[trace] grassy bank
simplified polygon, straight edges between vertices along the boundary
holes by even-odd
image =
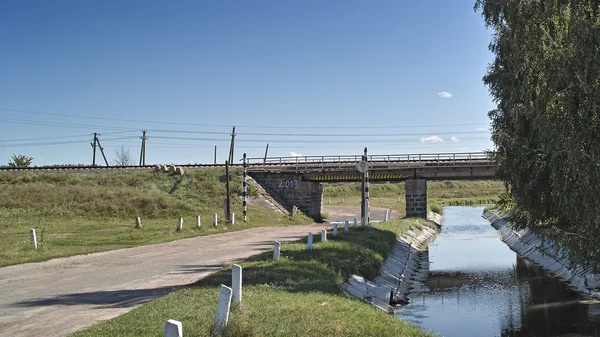
[[[329,232],[330,241],[324,242],[315,242],[313,252],[307,252],[305,242],[282,245],[281,260],[273,261],[271,252],[254,257],[243,263],[243,306],[232,310],[228,336],[430,336],[427,333],[414,326],[381,312],[376,311],[361,301],[348,298],[342,291],[342,284],[352,274],[357,274],[373,280],[378,274],[382,264],[395,245],[397,235],[405,231],[415,223],[415,219],[407,219],[396,222],[377,224],[375,229],[356,229],[333,240]],[[220,284],[231,285],[231,268],[226,268],[202,280],[190,287],[177,291],[142,306],[114,319],[99,324],[86,331],[75,334],[75,336],[162,336],[164,324],[168,319],[182,320],[185,336],[208,336],[214,318]]]
[[[243,224],[241,220],[242,210],[240,198],[241,190],[241,171],[234,171],[231,178],[232,210],[236,215],[236,225],[225,225],[223,221],[223,203],[226,196],[224,172],[218,169],[188,171],[184,176],[146,171],[140,172],[80,174],[0,174],[0,266],[108,250],[169,241],[188,237],[261,226],[312,223],[311,219],[301,215],[292,220],[289,216],[259,207],[249,206],[249,223]],[[34,251],[29,240],[29,229],[35,227],[40,248]],[[179,217],[184,217],[184,230],[180,233],[175,231]],[[218,213],[220,224],[217,228],[212,226],[212,213]],[[139,216],[142,220],[142,229],[134,229],[134,218]],[[201,229],[194,228],[196,214],[202,217]]]
[[[430,208],[449,206],[491,204],[495,203],[504,189],[504,184],[500,181],[428,181],[427,186],[427,195]],[[375,207],[383,207],[387,208],[392,207],[393,209],[404,213],[405,209],[405,191],[403,183],[370,183],[369,190],[371,205]],[[360,205],[360,201],[361,187],[359,183],[331,183],[329,184],[324,184],[324,204],[327,205],[330,197],[332,206],[351,205]]]

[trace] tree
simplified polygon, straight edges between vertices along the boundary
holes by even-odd
[[[8,165],[9,167],[20,168],[26,168],[30,166],[34,158],[23,155],[17,155],[13,154],[11,158],[12,158],[12,161],[9,161]]]
[[[133,159],[130,154],[129,150],[124,148],[122,144],[121,148],[117,148],[115,151],[115,158],[113,161],[113,165],[118,166],[129,166],[134,165],[134,163]]]
[[[569,250],[574,262],[592,265],[600,271],[600,246],[596,243],[595,234],[600,233],[600,198],[596,189],[600,184],[600,69],[600,39],[599,0],[477,0],[474,10],[481,10],[486,26],[495,31],[489,48],[496,55],[483,79],[498,107],[488,113],[492,123],[492,139],[496,146],[495,156],[497,160],[499,173],[506,183],[508,195],[505,205],[512,205],[513,227],[528,227],[553,239]]]

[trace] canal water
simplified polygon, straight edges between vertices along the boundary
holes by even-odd
[[[429,248],[430,273],[425,286],[409,295],[410,303],[396,312],[396,316],[443,336],[479,337],[492,336],[600,336],[600,304],[582,304],[578,295],[567,289],[565,285],[519,257],[504,244],[488,221],[482,218],[483,207],[445,207],[444,212],[444,223],[440,233]]]

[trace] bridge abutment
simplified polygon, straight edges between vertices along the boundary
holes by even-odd
[[[416,217],[427,218],[427,179],[406,179],[405,182],[406,215],[408,217]]]
[[[319,182],[305,181],[302,178],[302,174],[286,173],[281,173],[275,174],[266,172],[264,173],[255,172],[250,174],[255,181],[263,187],[266,192],[290,212],[291,212],[294,205],[305,214],[317,220],[321,220],[323,188]]]

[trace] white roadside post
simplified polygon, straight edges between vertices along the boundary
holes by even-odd
[[[231,224],[234,225],[235,223],[235,213],[231,213]]]
[[[296,215],[298,209],[297,206],[294,205],[292,209],[292,213],[291,216],[293,219]]]
[[[30,229],[30,238],[34,249],[37,249],[37,240],[36,236],[35,229],[31,228],[33,229]]]
[[[182,231],[183,227],[183,217],[181,217],[180,216],[178,225],[177,227],[177,231]]]
[[[383,222],[387,222],[388,220],[388,210],[385,210],[384,213],[384,217]]]
[[[313,235],[312,233],[308,233],[307,245],[307,249],[308,251],[312,251],[313,241]]]
[[[136,224],[135,228],[140,228],[142,227],[141,223],[141,219],[140,217],[136,217]]]
[[[327,241],[327,231],[326,229],[322,229],[321,234],[321,242],[323,242]]]
[[[345,233],[349,233],[349,222],[347,219],[344,224],[344,229]]]
[[[344,203],[345,202],[345,198],[343,196],[341,202]]]
[[[358,225],[358,222],[356,216],[354,219],[354,222],[353,225],[355,229]]]
[[[201,217],[199,214],[196,218],[196,228],[200,228],[201,226]]]
[[[169,319],[166,323],[164,329],[164,337],[183,337],[182,327],[182,323],[180,321]]]
[[[392,216],[392,212],[393,210],[391,206],[388,211],[388,220],[390,220]]]
[[[242,300],[242,267],[236,264],[233,264],[232,269],[232,302],[235,304],[241,304]]]
[[[328,197],[328,204],[331,204],[331,199],[332,198]]]
[[[274,260],[278,260],[280,256],[281,243],[277,241],[274,243],[274,247],[273,258]]]
[[[213,325],[213,329],[217,334],[221,334],[227,326],[228,322],[232,296],[232,289],[224,285],[221,285],[218,302],[215,320]]]
[[[399,196],[398,195],[397,202],[400,202],[401,201],[401,197]]]
[[[213,215],[213,226],[215,226],[215,228],[218,224],[218,215],[219,214],[215,213]]]
[[[338,225],[339,224],[335,223],[333,229],[333,236],[336,237],[338,236]]]

